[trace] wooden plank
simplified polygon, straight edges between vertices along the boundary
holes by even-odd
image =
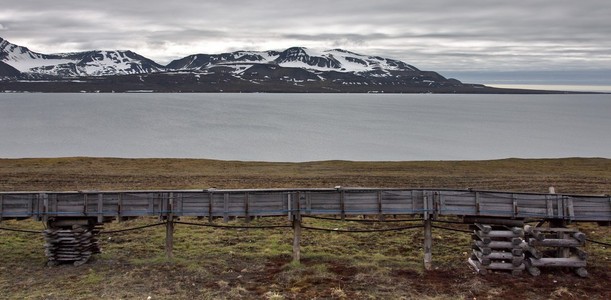
[[[46,225],[48,222],[49,202],[49,199],[48,194],[44,193],[43,196],[43,216],[42,220]],[[0,196],[1,198],[1,194]]]
[[[575,213],[573,205],[573,201],[572,197],[567,197],[567,201],[568,215],[569,220],[574,220]]]
[[[249,207],[249,194],[247,191],[244,195],[244,215],[247,223],[250,222]]]
[[[307,214],[311,214],[312,208],[311,198],[310,193],[308,190],[306,193],[305,191],[306,203],[306,212]]]
[[[25,202],[27,203],[27,213],[28,217],[31,217],[33,212],[32,210],[33,208],[33,200],[34,202],[36,198],[35,194],[31,194],[29,198],[30,198],[29,201]]]
[[[227,223],[229,220],[229,197],[230,197],[229,193],[224,193],[223,200],[223,222]]]
[[[382,193],[381,191],[377,191],[377,195],[378,213],[378,219],[381,221],[385,220],[384,219],[383,209],[382,198]]]
[[[213,206],[213,194],[211,191],[209,194],[208,212],[208,221],[210,224],[213,220],[212,210]]]
[[[340,205],[341,215],[340,215],[342,220],[344,220],[346,215],[345,212],[345,192],[346,191],[342,190],[340,192]]]
[[[99,193],[101,194],[98,194],[97,209],[97,222],[99,223],[103,223],[103,194]]]
[[[149,199],[148,197],[148,213],[152,215],[153,213],[154,215],[154,197],[150,197]]]

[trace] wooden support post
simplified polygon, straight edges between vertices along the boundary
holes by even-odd
[[[300,262],[300,253],[301,233],[302,230],[301,225],[301,219],[296,216],[293,220],[294,239],[293,242],[293,262]]]
[[[293,262],[300,262],[300,252],[301,234],[302,230],[301,225],[301,217],[299,205],[299,193],[297,193],[297,196],[292,199],[291,194],[288,195],[289,201],[292,205],[293,211],[291,212],[292,216],[292,222],[294,234],[293,245]]]
[[[424,243],[423,247],[424,253],[424,266],[425,270],[432,270],[432,219],[428,218],[424,220]]]
[[[173,258],[173,234],[174,230],[173,209],[173,193],[170,193],[170,195],[168,199],[167,209],[168,209],[167,215],[166,226],[166,242],[165,247],[166,257],[169,259]]]

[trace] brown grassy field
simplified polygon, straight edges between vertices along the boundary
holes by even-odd
[[[0,230],[0,299],[170,299],[480,299],[513,298],[542,299],[608,299],[611,294],[611,248],[587,242],[589,278],[582,279],[565,269],[544,270],[540,277],[532,277],[527,274],[517,277],[502,272],[479,277],[465,263],[470,249],[470,235],[435,229],[433,245],[434,270],[425,272],[422,267],[422,233],[420,229],[396,232],[348,234],[305,231],[302,238],[302,263],[291,263],[292,230],[288,229],[258,230],[229,230],[176,225],[174,259],[166,259],[164,253],[164,227],[158,227],[101,236],[102,253],[80,268],[68,265],[46,268],[41,235]],[[466,188],[543,192],[553,185],[559,193],[611,194],[611,159],[562,159],[420,162],[358,162],[336,161],[297,163],[278,163],[172,159],[56,158],[50,159],[0,159],[0,191],[33,190],[64,190],[253,188],[347,187]],[[594,224],[576,224],[591,239],[611,243],[611,227],[600,227]],[[307,224],[329,228],[381,228],[395,225],[348,223],[307,219]],[[122,229],[158,222],[150,217],[126,222],[106,224],[105,229]],[[0,227],[42,230],[42,223],[30,221],[1,221]],[[266,218],[253,221],[252,225],[288,224],[287,218]],[[242,224],[241,219],[230,224]]]

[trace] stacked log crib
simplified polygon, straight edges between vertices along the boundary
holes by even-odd
[[[60,263],[71,263],[77,266],[84,264],[90,259],[93,254],[101,253],[97,237],[102,227],[95,224],[91,224],[85,220],[84,224],[76,224],[68,225],[51,222],[47,225],[50,227],[43,232],[45,241],[45,254],[48,260],[48,265],[56,265]],[[74,222],[77,223],[84,223],[82,222]]]
[[[528,247],[526,262],[530,274],[534,276],[540,275],[540,268],[545,267],[565,267],[574,269],[575,273],[581,277],[585,277],[589,274],[585,268],[586,266],[587,253],[579,248],[584,246],[586,239],[586,235],[575,228],[557,227],[534,227],[527,225],[525,226],[527,247]]]
[[[524,259],[524,254],[521,245],[523,241],[522,237],[524,236],[523,229],[515,226],[513,227],[504,225],[484,224],[476,223],[472,228],[474,229],[473,240],[473,248],[471,257],[468,260],[469,264],[480,274],[485,275],[490,270],[498,270],[509,271],[514,275],[520,275],[525,268]]]

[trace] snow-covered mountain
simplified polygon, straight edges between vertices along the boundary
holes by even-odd
[[[282,67],[297,68],[301,68],[312,71],[329,71],[363,73],[363,72],[384,71],[420,71],[415,67],[401,61],[374,56],[367,56],[340,49],[336,49],[320,51],[302,47],[292,47],[282,51],[239,51],[215,55],[203,54],[191,55],[171,62],[167,67],[172,70],[204,70],[219,66],[235,66],[238,70],[243,68],[237,67],[252,64],[273,64]]]
[[[292,47],[282,51],[240,51],[218,54],[196,54],[172,61],[166,66],[162,66],[151,60],[131,51],[123,51],[119,50],[105,51],[97,50],[71,53],[45,54],[34,52],[25,47],[19,46],[0,38],[0,61],[22,73],[47,75],[67,77],[78,76],[97,76],[139,74],[169,71],[204,71],[223,66],[226,70],[233,69],[233,73],[239,74],[256,64],[269,64],[281,67],[292,68],[300,68],[313,72],[322,72],[333,71],[345,73],[372,73],[387,74],[392,71],[420,71],[415,67],[401,61],[375,56],[363,55],[340,49],[336,49],[320,51],[302,47]]]
[[[136,74],[158,72],[165,70],[165,68],[151,60],[146,58],[131,51],[104,51],[98,50],[81,52],[54,54],[43,54],[32,51],[25,47],[15,45],[1,38],[0,39],[0,61],[12,67],[22,73],[68,77],[81,76],[92,76]]]
[[[175,60],[164,66],[134,52],[117,50],[107,51],[96,50],[70,53],[46,54],[34,52],[25,47],[16,45],[0,38],[0,81],[4,82],[4,90],[34,90],[38,91],[83,90],[111,90],[202,91],[214,91],[335,92],[429,92],[434,89],[452,92],[464,86],[460,81],[446,78],[434,71],[423,71],[402,61],[376,56],[363,55],[340,49],[318,50],[301,47],[293,47],[280,51],[239,51],[217,54],[194,54]],[[34,88],[25,81],[37,81]],[[55,82],[42,85],[41,80]]]

